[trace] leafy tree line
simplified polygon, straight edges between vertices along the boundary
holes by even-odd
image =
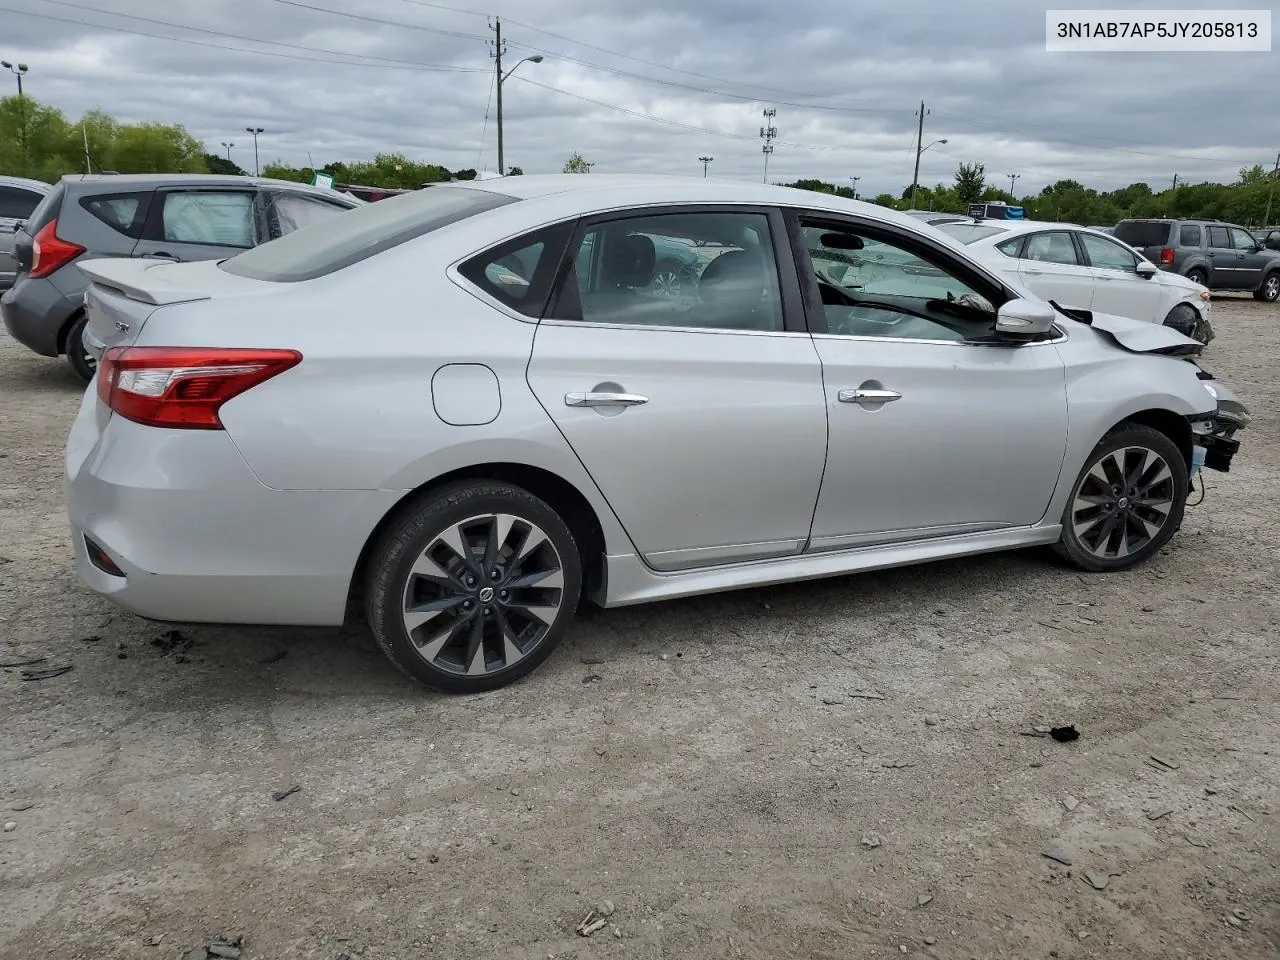
[[[1258,165],[1240,170],[1237,180],[1229,184],[1210,183],[1188,184],[1155,192],[1147,183],[1137,182],[1116,190],[1102,192],[1067,178],[1044,187],[1038,194],[1016,197],[1007,191],[986,183],[983,163],[960,163],[951,185],[917,186],[914,209],[966,213],[971,202],[998,201],[1024,206],[1029,219],[1108,225],[1130,217],[1169,217],[1219,219],[1254,227],[1280,221],[1280,182],[1272,171]],[[912,191],[909,184],[897,198],[885,192],[871,199],[876,204],[900,210],[910,209]],[[849,189],[810,178],[785,185],[843,196],[851,196]]]

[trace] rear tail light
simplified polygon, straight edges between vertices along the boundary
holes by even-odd
[[[1175,253],[1174,249],[1166,247],[1161,250],[1159,258],[1160,265],[1165,266],[1170,266],[1174,264],[1175,260]]]
[[[55,218],[38,232],[32,240],[32,260],[30,278],[37,279],[46,277],[53,273],[85,251],[84,247],[61,239],[56,235],[57,221]]]
[[[113,412],[141,424],[172,428],[223,430],[218,409],[234,397],[298,364],[303,356],[294,350],[179,347],[113,347],[104,352],[97,369],[97,395]]]

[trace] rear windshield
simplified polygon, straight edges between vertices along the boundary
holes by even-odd
[[[65,188],[62,183],[58,183],[35,208],[27,219],[24,229],[29,235],[34,237],[41,229],[58,216],[62,201],[65,194]]]
[[[1119,223],[1116,227],[1113,235],[1131,246],[1136,247],[1164,246],[1168,242],[1170,231],[1170,226],[1169,222],[1153,221],[1128,221]]]
[[[961,243],[969,244],[981,239],[1006,232],[1004,229],[987,225],[959,221],[946,223],[934,224],[935,228],[948,234]]]
[[[236,275],[273,282],[293,282],[311,279],[337,271],[412,239],[482,212],[515,202],[515,198],[485,190],[442,186],[422,189],[357,208],[339,218],[330,218],[302,227],[291,233],[223,261],[219,265],[221,269]]]

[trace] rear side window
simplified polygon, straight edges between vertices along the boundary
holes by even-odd
[[[1228,248],[1232,246],[1229,233],[1226,227],[1211,226],[1207,228],[1208,238],[1208,243],[1209,247]]]
[[[533,319],[541,316],[555,278],[564,247],[574,224],[568,223],[545,229],[505,243],[471,258],[460,266],[459,273],[498,301]]]
[[[1166,246],[1169,239],[1170,233],[1170,223],[1163,221],[1124,221],[1117,225],[1113,233],[1116,238],[1133,247],[1141,247]]]
[[[996,249],[1006,256],[1017,258],[1019,247],[1022,241],[1023,237],[1016,237],[1002,242],[996,245]]]
[[[516,202],[515,198],[485,190],[471,188],[436,186],[390,198],[351,211],[342,219],[342,229],[334,229],[331,223],[314,224],[219,263],[220,268],[232,274],[273,282],[296,282],[327,275],[450,224],[492,209]]]
[[[275,196],[272,202],[272,215],[274,222],[275,236],[285,236],[301,228],[346,212],[352,209],[344,205],[298,194],[282,193]]]
[[[1181,246],[1188,247],[1199,247],[1201,244],[1201,228],[1197,225],[1184,224],[1180,227],[1179,234],[1179,242]]]
[[[20,188],[0,185],[0,218],[19,220],[26,220],[43,198],[43,194]]]
[[[253,194],[248,192],[177,191],[164,194],[162,216],[162,236],[165,241],[246,248],[252,247],[255,242],[253,224]]]
[[[963,244],[969,244],[981,239],[1005,232],[1002,228],[960,221],[934,224],[935,228],[949,235]]]
[[[106,195],[83,197],[79,204],[94,217],[122,234],[136,239],[141,237],[151,193],[133,193],[127,194]]]
[[[27,220],[25,230],[29,235],[34,236],[50,222],[58,216],[66,190],[63,184],[59,183],[50,191],[31,213]]]

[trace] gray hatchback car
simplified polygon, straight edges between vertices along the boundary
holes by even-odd
[[[87,381],[93,377],[96,361],[84,343],[84,294],[89,282],[77,265],[80,261],[108,257],[128,257],[178,261],[221,260],[307,225],[364,204],[359,199],[307,185],[261,178],[207,175],[77,175],[65,177],[52,187],[15,235],[16,280],[0,300],[0,313],[10,334],[35,352],[50,357],[65,355],[73,369]]]

